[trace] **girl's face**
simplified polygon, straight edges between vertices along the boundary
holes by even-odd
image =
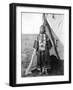
[[[44,29],[43,25],[40,29],[40,33],[43,34],[44,33]]]

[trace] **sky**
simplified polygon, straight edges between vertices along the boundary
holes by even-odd
[[[25,34],[39,34],[40,27],[42,24],[43,23],[42,18],[42,14],[30,13],[22,13],[22,33]]]

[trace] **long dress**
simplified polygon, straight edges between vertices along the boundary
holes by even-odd
[[[48,67],[46,68],[50,67],[50,57],[49,50],[51,49],[52,45],[52,44],[49,38],[46,34],[41,35],[39,34],[37,38],[37,40],[35,40],[33,48],[34,47],[36,49],[37,59],[37,67],[41,67],[39,68],[44,67]],[[41,49],[40,50],[40,48],[41,48]]]

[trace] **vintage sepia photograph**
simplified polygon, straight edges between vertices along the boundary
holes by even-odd
[[[29,13],[22,12],[21,15],[21,25],[22,23],[21,28],[22,26],[21,35],[21,77],[27,77],[44,76],[49,76],[64,75],[64,14],[54,13],[31,13],[27,12]]]

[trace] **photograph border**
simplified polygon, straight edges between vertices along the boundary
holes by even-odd
[[[62,84],[71,83],[71,6],[61,6],[51,5],[47,5],[33,4],[28,4],[16,3],[12,3],[8,6],[10,7],[9,9],[10,17],[9,18],[10,22],[9,20],[10,24],[9,22],[10,26],[9,25],[10,29],[9,27],[10,31],[9,35],[10,35],[9,41],[10,45],[9,49],[10,51],[9,50],[10,54],[9,52],[10,56],[9,54],[10,59],[9,66],[9,85],[14,87],[19,86],[27,86],[42,85],[46,85],[50,84],[48,85],[53,84]],[[35,83],[21,84],[16,84],[16,32],[17,34],[16,29],[16,8],[17,6],[22,7],[34,7],[39,8],[37,7],[42,8],[48,8],[61,9],[65,9],[69,10],[69,80],[67,81],[63,81],[53,82],[49,82]]]

